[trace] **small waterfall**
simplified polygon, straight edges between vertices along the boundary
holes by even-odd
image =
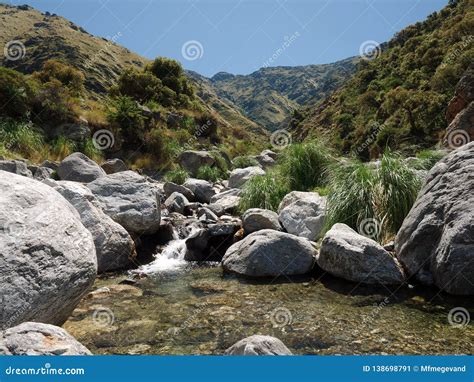
[[[155,255],[155,260],[148,264],[142,266],[131,272],[138,274],[149,274],[167,272],[173,272],[185,267],[187,263],[185,260],[186,248],[186,239],[198,230],[196,226],[191,226],[185,237],[181,239],[176,229],[173,230],[173,240],[169,242],[159,254]]]

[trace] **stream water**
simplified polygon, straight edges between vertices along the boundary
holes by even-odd
[[[272,335],[279,338],[296,354],[473,354],[474,323],[456,327],[449,323],[449,312],[454,308],[464,308],[474,317],[474,305],[472,298],[448,296],[433,289],[407,288],[391,289],[360,286],[325,275],[316,274],[302,278],[251,281],[224,274],[217,264],[193,266],[183,260],[183,240],[175,239],[153,263],[141,268],[139,273],[149,273],[149,277],[138,279],[135,285],[119,284],[130,276],[124,273],[97,279],[93,290],[78,306],[64,327],[95,354],[222,354],[226,348],[242,338],[255,334]]]

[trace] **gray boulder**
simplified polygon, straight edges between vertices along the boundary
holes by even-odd
[[[189,203],[188,199],[183,195],[177,192],[174,192],[168,197],[164,203],[165,207],[171,212],[176,212],[182,214],[184,213],[185,208]]]
[[[97,261],[93,239],[89,231],[84,227],[76,210],[58,193],[50,187],[38,181],[6,172],[0,171],[0,255],[0,289],[3,296],[0,327],[7,328],[26,321],[34,321],[61,325],[69,316],[82,297],[93,283],[97,273]]]
[[[395,242],[395,249],[398,257],[410,276],[415,277],[419,282],[429,285],[434,284],[448,293],[462,295],[474,295],[474,184],[474,141],[452,152],[435,165],[429,173],[425,184],[411,210],[405,219],[397,235]]]
[[[209,152],[205,151],[200,151],[188,150],[181,153],[178,160],[182,168],[186,170],[191,176],[196,176],[199,168],[206,165],[210,166],[214,165],[215,161],[213,157]]]
[[[99,273],[127,268],[131,265],[136,256],[135,244],[133,240],[126,230],[103,212],[98,201],[89,188],[79,183],[68,181],[48,181],[49,184],[74,206],[79,213],[82,222],[92,235],[95,244]]]
[[[225,353],[227,355],[243,355],[247,356],[262,355],[292,355],[292,352],[278,339],[274,337],[268,336],[258,335],[254,335],[243,339],[239,341],[226,350]]]
[[[278,216],[274,211],[266,210],[264,209],[254,208],[246,211],[242,216],[243,226],[245,233],[250,233],[264,229],[281,230],[281,228]]]
[[[57,173],[60,179],[86,183],[91,182],[106,175],[105,171],[96,163],[82,153],[76,152],[65,158],[58,166]]]
[[[209,204],[209,208],[213,211],[217,211],[219,216],[225,213],[232,214],[236,213],[240,202],[240,197],[233,195],[227,195],[220,198],[213,203]]]
[[[177,192],[183,195],[190,201],[194,201],[195,196],[193,192],[188,188],[182,185],[179,185],[172,182],[165,182],[163,186],[164,194],[165,192],[166,197],[168,197],[175,192]]]
[[[279,207],[279,219],[282,225],[289,233],[306,238],[313,241],[317,240],[325,224],[326,212],[326,197],[322,197],[318,193],[312,192],[302,192],[294,191],[285,196]]]
[[[29,177],[33,177],[32,173],[28,168],[27,164],[25,162],[17,160],[0,160],[0,170],[6,171],[12,173],[23,176]]]
[[[77,142],[83,142],[91,136],[91,131],[88,125],[87,119],[82,119],[77,122],[73,123],[65,123],[60,125],[54,129],[53,134],[54,137],[60,137],[58,136],[64,137],[68,140],[71,140]]]
[[[110,159],[105,162],[101,165],[101,167],[105,172],[107,174],[111,174],[128,170],[128,168],[124,162],[120,159],[116,158],[112,159]]]
[[[197,216],[199,220],[210,221],[216,221],[218,220],[218,216],[213,212],[209,209],[205,207],[200,207],[197,211]]]
[[[126,171],[104,176],[87,185],[99,202],[100,206],[105,213],[122,226],[129,232],[141,234],[150,234],[158,231],[160,227],[160,220],[161,216],[160,205],[160,194],[158,186],[148,181],[140,175],[132,171]]]
[[[65,330],[57,326],[35,322],[25,322],[19,325],[0,332],[0,355],[38,355],[43,356],[72,355],[90,355],[92,354],[85,346],[80,343]]]
[[[347,225],[338,223],[333,226],[326,234],[322,242],[319,254],[317,258],[317,264],[324,270],[333,275],[350,281],[359,282],[367,284],[380,284],[395,285],[402,284],[405,279],[403,270],[397,259],[393,257],[379,244],[373,240],[364,236],[360,235]]]
[[[192,191],[195,197],[195,201],[203,203],[209,203],[211,199],[216,193],[211,183],[207,181],[193,178],[190,178],[182,185]]]
[[[40,167],[46,167],[52,169],[53,171],[57,171],[58,167],[59,167],[59,163],[57,162],[52,161],[48,160],[44,160],[40,165]]]
[[[34,179],[41,181],[52,178],[54,171],[53,169],[46,167],[39,167],[35,170],[34,175]]]
[[[228,188],[241,188],[247,181],[256,176],[263,175],[265,174],[265,171],[261,168],[257,166],[251,166],[253,167],[242,168],[236,169],[232,171],[228,180]]]
[[[237,188],[232,188],[234,189],[229,189],[216,194],[210,199],[210,204],[215,203],[219,201],[221,199],[230,196],[238,196],[241,194],[242,190]]]
[[[296,275],[308,273],[313,267],[316,254],[316,250],[308,240],[285,233],[267,229],[258,231],[253,233],[231,246],[227,251],[222,261],[224,270],[242,275],[253,277],[274,277],[286,275]]]

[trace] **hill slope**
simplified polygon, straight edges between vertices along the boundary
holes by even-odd
[[[326,97],[343,84],[351,75],[354,71],[357,58],[350,58],[332,64],[289,67],[271,67],[263,68],[249,75],[234,75],[222,72],[217,74],[211,78],[210,82],[214,88],[217,95],[236,105],[252,120],[264,126],[269,130],[275,130],[283,126],[289,119],[293,111],[310,102],[315,102]]]
[[[417,23],[402,30],[391,39],[373,60],[362,60],[353,78],[332,96],[303,111],[290,125],[300,139],[310,136],[320,136],[324,135],[344,153],[352,152],[364,159],[377,156],[386,146],[412,153],[420,149],[432,147],[440,141],[445,131],[446,125],[445,113],[448,103],[454,92],[455,86],[467,68],[474,60],[474,39],[472,35],[474,28],[474,0],[452,0],[447,7],[429,16],[426,21]]]
[[[11,68],[28,74],[41,69],[44,63],[50,59],[58,59],[80,70],[85,76],[85,88],[90,98],[101,99],[110,87],[115,84],[119,76],[128,67],[143,68],[148,60],[119,45],[121,35],[118,34],[107,39],[96,37],[63,17],[40,12],[29,6],[21,6],[17,7],[0,4],[0,45],[4,47],[11,41],[20,41],[25,47],[23,58],[16,60],[10,60],[4,55],[0,55],[0,65]],[[221,100],[201,82],[193,79],[198,97],[203,97],[203,104],[220,116],[223,123],[264,136],[266,132],[245,116],[231,104]],[[208,102],[210,93],[212,93],[212,102]],[[11,54],[16,54],[13,46]]]

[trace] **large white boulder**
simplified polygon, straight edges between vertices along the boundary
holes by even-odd
[[[99,202],[102,210],[116,222],[122,226],[129,232],[141,234],[149,234],[154,233],[159,230],[160,226],[161,213],[160,206],[160,191],[158,186],[148,181],[142,176],[132,171],[124,171],[104,176],[88,184],[87,185]]]
[[[81,222],[78,212],[60,194],[50,187],[38,181],[6,172],[0,171],[0,289],[2,296],[2,310],[0,318],[0,326],[4,328],[14,326],[27,320],[60,325],[67,319],[84,294],[93,283],[97,273],[97,261],[94,243],[90,233]]]

